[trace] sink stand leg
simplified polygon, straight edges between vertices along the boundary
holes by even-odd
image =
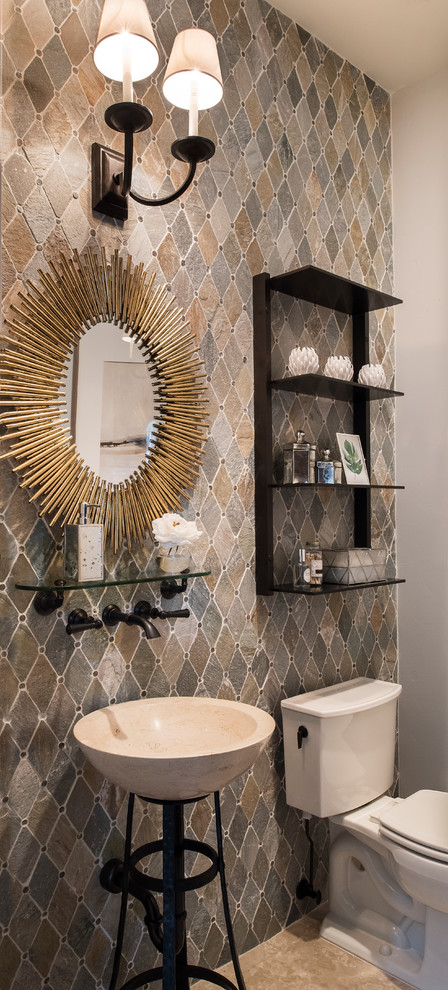
[[[124,858],[121,883],[121,902],[116,945],[114,957],[113,967],[109,990],[115,990],[120,966],[123,941],[125,927],[129,886],[129,877],[132,831],[132,826],[135,795],[130,792],[128,803]]]
[[[181,887],[184,876],[184,837],[183,806],[176,802],[172,803],[166,802],[163,807],[163,986],[163,990],[189,990],[186,949],[186,925],[185,892]]]
[[[246,990],[244,979],[241,970],[238,955],[236,949],[229,905],[225,873],[225,867],[223,851],[221,816],[219,796],[219,791],[214,792],[215,816],[215,820],[217,840],[219,869],[223,906],[230,951],[238,987],[238,990]]]
[[[189,990],[191,978],[203,979],[225,990],[246,990],[235,946],[225,876],[219,792],[214,793],[217,851],[204,842],[184,839],[184,804],[189,802],[168,801],[154,802],[163,806],[163,839],[148,843],[131,852],[132,826],[135,795],[129,794],[124,859],[110,861],[104,865],[100,875],[101,886],[113,893],[121,891],[121,905],[112,973],[109,990],[116,990],[122,952],[128,895],[139,898],[147,910],[145,920],[153,943],[162,954],[162,965],[131,977],[122,985],[121,990],[137,990],[145,984],[162,981],[162,990]],[[219,871],[222,899],[230,951],[236,978],[237,986],[226,977],[208,968],[189,964],[187,958],[185,893],[203,886],[215,878]],[[185,850],[206,856],[211,865],[201,873],[185,878]],[[162,852],[163,876],[159,878],[149,876],[137,868],[140,861],[153,854]],[[158,904],[150,891],[163,894],[163,925],[161,916],[155,917],[154,907]]]

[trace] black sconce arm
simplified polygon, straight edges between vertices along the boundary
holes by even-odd
[[[215,145],[210,139],[195,135],[177,140],[171,145],[171,152],[174,158],[189,165],[189,171],[181,186],[168,196],[158,199],[142,197],[131,189],[133,168],[134,134],[147,129],[152,124],[152,115],[149,109],[140,104],[125,102],[110,105],[105,114],[105,121],[113,129],[125,135],[125,156],[99,145],[93,145],[92,209],[122,220],[127,218],[127,195],[144,206],[161,206],[166,205],[179,198],[191,184],[196,172],[197,165],[210,159],[215,154]],[[117,171],[116,164],[122,164],[122,171]]]
[[[190,168],[188,174],[183,184],[169,196],[159,199],[147,199],[135,193],[131,190],[128,191],[132,199],[145,206],[161,206],[166,205],[179,198],[192,182],[196,171],[196,161],[190,165]]]
[[[133,131],[125,131],[124,172],[114,177],[114,178],[120,186],[120,192],[122,196],[127,197],[130,193],[132,194],[130,189],[132,181],[133,159]],[[120,185],[120,179],[122,180]]]
[[[181,186],[168,196],[158,199],[147,198],[140,195],[131,189],[133,162],[133,135],[132,131],[125,131],[125,160],[121,194],[125,196],[130,195],[133,200],[145,206],[161,206],[169,204],[180,197],[190,185],[193,180],[198,163],[208,160],[215,153],[215,144],[208,139],[197,136],[192,136],[172,142],[171,151],[173,157],[180,161],[188,163],[190,167],[187,175]]]

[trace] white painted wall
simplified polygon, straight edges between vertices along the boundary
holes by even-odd
[[[399,587],[399,678],[403,686],[399,726],[401,793],[405,796],[419,788],[448,789],[448,290],[448,68],[392,96],[394,247],[395,269],[395,294],[405,299],[396,311],[396,386],[407,394],[397,401],[397,482],[406,484],[406,491],[398,495],[398,572],[408,583]]]

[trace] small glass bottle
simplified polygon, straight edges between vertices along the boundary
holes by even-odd
[[[309,567],[310,575],[310,587],[317,587],[322,584],[323,574],[323,560],[322,553],[317,540],[313,542],[307,542],[306,547],[306,561]]]
[[[337,460],[333,461],[334,471],[334,484],[342,484],[342,462]]]
[[[323,454],[323,460],[317,462],[317,483],[332,484],[334,483],[334,467],[333,462],[330,458],[330,450],[326,449]]]
[[[306,549],[299,548],[298,553],[298,560],[293,569],[293,584],[295,588],[302,588],[307,589],[310,585],[310,568]]]
[[[311,484],[315,483],[315,479],[316,477],[315,473],[316,459],[316,449],[317,445],[314,443],[310,443],[309,464],[309,483]]]
[[[310,445],[307,441],[304,441],[304,431],[298,430],[296,441],[285,445],[283,454],[284,458],[284,464],[283,483],[309,483],[309,467]]]

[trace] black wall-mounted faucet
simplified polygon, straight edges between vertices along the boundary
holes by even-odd
[[[128,625],[139,625],[144,631],[147,639],[159,638],[160,634],[156,627],[146,617],[135,612],[127,613],[121,611],[118,605],[112,604],[105,607],[102,614],[102,618],[105,625],[109,627],[117,625],[121,620]]]

